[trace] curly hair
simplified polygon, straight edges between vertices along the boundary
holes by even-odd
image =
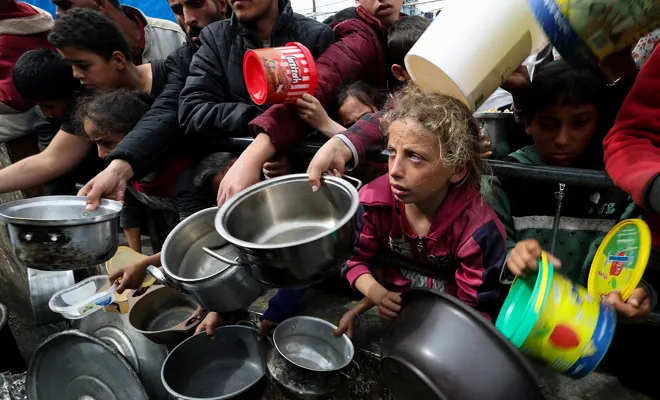
[[[395,94],[392,103],[393,107],[384,116],[381,123],[384,132],[388,132],[389,128],[394,121],[401,120],[407,120],[417,123],[427,132],[437,137],[443,165],[448,168],[467,168],[468,172],[465,177],[459,184],[467,183],[479,189],[481,176],[485,169],[485,164],[481,157],[479,143],[480,127],[467,106],[459,100],[445,95],[423,92],[411,83],[408,87]]]
[[[119,89],[112,91],[90,94],[81,98],[78,102],[78,107],[75,120],[80,128],[82,127],[85,119],[92,121],[96,126],[97,130],[109,134],[114,134],[127,135],[135,126],[142,117],[148,110],[150,106],[151,100],[148,96],[138,92],[124,89]]]

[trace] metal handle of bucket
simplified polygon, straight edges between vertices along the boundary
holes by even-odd
[[[216,259],[229,265],[245,265],[239,261],[238,262],[238,257],[234,260],[233,261],[225,257],[218,254],[212,250],[206,247],[203,247],[204,252],[210,256]]]
[[[353,183],[356,187],[357,190],[359,190],[363,185],[362,181],[354,177],[349,176],[344,174],[342,174],[342,178],[348,181]]]
[[[182,287],[179,283],[173,280],[168,278],[161,270],[161,269],[155,266],[151,265],[147,267],[147,273],[155,279],[161,284],[163,285],[172,287],[187,295],[190,293]]]

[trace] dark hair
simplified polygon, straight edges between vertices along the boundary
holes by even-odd
[[[602,77],[591,69],[573,69],[564,60],[556,60],[542,67],[534,76],[521,105],[524,117],[531,120],[538,111],[542,108],[556,105],[559,101],[563,105],[581,105],[594,104],[598,107],[602,101],[605,82]]]
[[[387,39],[387,50],[391,66],[397,64],[404,67],[404,59],[406,55],[432,22],[430,20],[420,16],[407,16],[397,20],[388,30]]]
[[[342,86],[339,90],[337,96],[337,103],[340,107],[349,97],[354,97],[361,102],[378,110],[382,109],[387,99],[387,92],[377,89],[363,81],[356,81],[356,82]]]
[[[79,126],[82,126],[85,119],[92,121],[98,130],[105,133],[126,135],[130,132],[150,107],[150,98],[142,93],[123,89],[88,96],[80,100],[76,116]]]
[[[233,154],[226,152],[217,152],[209,155],[202,159],[196,166],[194,176],[193,183],[196,188],[201,191],[206,192],[210,191],[211,183],[217,174],[229,168],[235,157]]]
[[[73,75],[71,65],[56,52],[43,48],[27,51],[21,55],[14,66],[12,73],[12,82],[18,93],[25,99],[33,102],[46,101],[70,101],[76,93],[84,90],[84,86]]]
[[[121,32],[113,22],[103,14],[97,11],[83,8],[74,8],[64,14],[61,19],[56,21],[48,37],[49,42],[58,48],[71,47],[99,55],[109,61],[115,51],[121,52],[129,62],[133,59],[133,55],[125,38]]]

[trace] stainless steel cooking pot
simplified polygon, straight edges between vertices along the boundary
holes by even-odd
[[[501,335],[493,325],[477,312],[456,298],[430,289],[412,289],[402,293],[403,307],[385,339],[382,347],[381,370],[384,381],[394,398],[398,400],[418,399],[463,400],[504,399],[529,400],[539,400],[543,399],[536,374],[520,352]]]
[[[236,254],[232,247],[215,231],[214,222],[218,209],[214,207],[196,213],[182,221],[168,236],[162,249],[161,258],[163,266],[161,270],[152,266],[148,268],[148,272],[163,284],[174,287],[191,296],[207,310],[218,312],[232,312],[247,307],[265,292],[265,287],[249,275],[243,266],[228,264],[208,255],[203,249],[207,247],[217,249],[217,252],[232,260],[236,258]]]
[[[123,205],[116,201],[103,199],[95,211],[86,211],[86,198],[79,196],[44,196],[6,203],[0,206],[0,220],[7,223],[11,243],[15,257],[24,266],[49,271],[82,269],[105,262],[113,256],[118,247],[118,217]]]
[[[292,288],[308,286],[321,281],[338,271],[351,254],[354,240],[353,219],[359,204],[358,190],[344,179],[356,180],[358,189],[362,182],[353,178],[324,177],[320,190],[313,193],[307,174],[292,174],[264,181],[250,187],[231,197],[220,209],[217,215],[215,224],[218,234],[234,246],[238,254],[239,261],[256,280],[272,286]],[[229,263],[234,261],[216,254],[217,258]]]

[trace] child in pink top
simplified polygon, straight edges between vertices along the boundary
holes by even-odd
[[[432,288],[457,297],[489,318],[494,318],[499,310],[502,293],[498,278],[506,253],[506,232],[494,212],[483,200],[479,191],[483,162],[480,156],[479,127],[466,106],[458,100],[443,95],[422,93],[413,85],[396,95],[393,108],[383,119],[384,131],[388,133],[389,173],[366,185],[360,192],[360,207],[356,216],[356,235],[355,252],[346,265],[345,278],[366,297],[357,308],[346,313],[340,324],[339,332],[352,332],[353,323],[359,314],[374,306],[378,306],[379,314],[386,319],[395,319],[401,307],[400,292],[412,287]],[[385,259],[378,259],[377,255],[385,255]]]

